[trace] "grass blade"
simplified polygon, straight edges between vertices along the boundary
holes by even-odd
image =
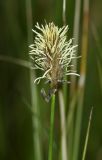
[[[92,119],[93,107],[92,107],[89,118],[89,121],[86,135],[85,143],[83,153],[82,160],[86,160],[85,159],[87,148],[88,142],[90,129],[91,121]]]

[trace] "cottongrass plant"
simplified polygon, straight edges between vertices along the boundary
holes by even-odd
[[[35,83],[39,84],[40,80],[42,79],[46,79],[46,82],[50,82],[50,92],[48,96],[46,94],[44,90],[41,91],[43,96],[47,102],[48,102],[51,97],[52,97],[51,106],[51,110],[50,129],[49,150],[48,156],[48,160],[52,160],[53,154],[52,155],[53,137],[54,120],[55,100],[55,93],[58,89],[61,83],[65,82],[68,83],[67,79],[66,81],[66,76],[73,75],[79,76],[80,75],[75,72],[77,71],[70,70],[70,66],[72,69],[72,65],[71,64],[73,59],[77,58],[79,58],[75,56],[75,53],[77,45],[73,45],[73,38],[68,40],[67,39],[68,25],[58,28],[53,22],[48,24],[46,22],[44,27],[44,25],[42,25],[40,26],[37,22],[36,26],[35,24],[36,30],[31,29],[35,34],[35,38],[34,43],[30,45],[30,51],[29,53],[32,60],[33,58],[34,65],[34,69],[37,69],[42,71],[43,75],[35,79],[34,82]]]

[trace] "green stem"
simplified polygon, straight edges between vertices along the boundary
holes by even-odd
[[[80,101],[78,103],[76,117],[76,118],[75,122],[76,120],[75,125],[74,137],[73,144],[73,151],[72,160],[78,160],[79,148],[80,143],[81,129],[82,120],[83,106],[84,91],[82,89],[82,92],[78,93],[78,100],[80,97]]]
[[[81,13],[80,15],[81,11],[81,2],[82,4],[81,0],[77,0],[75,1],[75,5],[74,20],[73,35],[74,39],[73,43],[74,45],[79,44],[79,37],[80,25],[80,21]],[[74,94],[76,90],[76,81],[77,77],[75,76],[71,76],[71,83],[72,85],[70,87],[70,97],[74,96]],[[77,59],[73,59],[72,64],[74,66],[74,70],[77,70]],[[76,57],[78,54],[78,47],[76,51]]]
[[[34,130],[33,136],[34,152],[34,159],[38,160],[42,160],[42,153],[41,146],[39,126],[39,122],[37,118],[38,117],[32,116],[32,122]],[[31,96],[31,101],[32,109],[35,114],[39,116],[39,112],[38,101],[37,89],[36,84],[35,86],[33,82],[36,76],[34,71],[32,70],[30,70],[30,80]],[[33,24],[32,19],[32,2],[31,0],[27,0],[25,1],[26,5],[26,13],[27,23],[28,39],[28,46],[33,43],[33,35],[31,31],[33,25],[31,24]]]
[[[61,90],[59,90],[58,94],[59,92],[59,99],[60,113],[61,128],[61,154],[62,158],[60,159],[64,160],[68,160],[70,158],[68,158],[67,143],[66,127],[66,122],[65,111],[65,107],[64,102],[63,95]]]
[[[78,97],[77,101],[78,100],[76,116],[75,130],[74,133],[75,133],[74,135],[73,152],[73,156],[72,160],[78,160],[80,145],[81,128],[82,122],[83,106],[84,101],[85,85],[86,76],[87,62],[88,46],[88,39],[89,23],[89,0],[84,0],[83,3],[83,20],[82,37],[82,45],[81,50],[82,56],[80,66],[80,77],[78,85]]]
[[[49,143],[49,147],[48,160],[52,160],[52,156],[53,156],[52,152],[53,148],[53,133],[54,123],[54,119],[55,105],[55,95],[52,96],[51,105],[51,111],[50,124],[50,136]]]

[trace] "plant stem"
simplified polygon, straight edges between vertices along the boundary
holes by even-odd
[[[54,119],[55,105],[55,95],[53,95],[51,101],[51,111],[50,124],[50,134],[49,143],[49,147],[48,160],[52,160],[53,155],[52,150],[53,152],[53,135],[54,123]]]
[[[68,152],[70,153],[69,157],[71,157],[68,159],[72,159],[73,153],[72,155],[73,151],[73,141],[74,125],[74,116],[76,105],[77,96],[76,85],[77,84],[76,80],[76,76],[71,76],[71,83],[72,85],[70,87],[70,97],[71,101],[69,105],[68,116],[67,115],[68,119],[67,117],[68,121],[67,119],[68,125],[68,147],[70,151]],[[75,45],[79,43],[79,38],[80,22],[81,4],[81,0],[76,0],[75,3],[74,21],[73,33],[74,41],[73,40],[74,45]],[[77,62],[75,58],[72,62],[73,66],[74,66],[74,70],[77,70]],[[78,56],[78,47],[76,51],[76,56]]]
[[[63,91],[59,90],[59,99],[60,113],[60,117],[61,125],[60,123],[61,127],[61,152],[62,160],[68,160],[67,151],[68,153],[67,148],[68,150],[67,145],[67,138],[66,127],[66,123],[65,110],[67,99],[67,86],[66,83],[63,87],[64,94],[64,98],[62,92]],[[66,25],[67,24],[66,19],[66,7],[67,1],[65,0],[63,0],[63,6],[62,15],[63,25]],[[66,78],[67,80],[67,77]]]
[[[68,153],[67,148],[67,143],[66,128],[66,124],[65,111],[65,107],[63,97],[62,91],[60,89],[59,91],[59,97],[60,111],[61,125],[61,146],[62,158],[60,159],[64,160],[68,160],[67,151]]]
[[[70,103],[68,114],[67,119],[67,128],[68,142],[68,147],[69,159],[72,160],[73,152],[73,143],[74,139],[73,141],[74,136],[73,138],[74,132],[74,122],[75,118],[74,120],[75,111],[76,103],[78,95],[77,94],[77,90],[75,94],[74,94]]]
[[[81,11],[81,0],[76,0],[75,5],[74,21],[73,35],[74,39],[74,45],[78,44],[79,42],[79,35],[80,25],[80,21],[81,13],[80,15]],[[72,85],[70,87],[70,97],[74,96],[74,94],[76,90],[75,87],[76,89],[76,76],[72,76],[71,79],[71,83]],[[77,59],[73,59],[72,63],[74,67],[74,70],[77,70]],[[77,57],[78,56],[78,52],[77,54],[78,51],[78,49],[77,47],[76,53]]]
[[[66,0],[63,0],[63,11],[62,16],[63,18],[62,17],[63,21],[63,25],[66,25]]]
[[[74,133],[74,137],[73,140],[74,138],[73,143],[73,151],[72,160],[78,160],[79,149],[80,141],[80,137],[81,125],[82,117],[83,105],[82,107],[83,101],[83,96],[84,96],[82,91],[81,96],[78,92],[78,100],[80,97],[80,101],[78,103],[76,115],[75,129]]]
[[[75,130],[73,149],[73,156],[72,160],[78,160],[78,158],[80,143],[81,127],[82,118],[83,108],[84,94],[85,90],[85,86],[86,72],[87,57],[88,41],[88,31],[89,27],[88,29],[89,21],[89,0],[84,0],[83,7],[83,22],[82,39],[82,47],[81,49],[82,55],[80,67],[80,77],[78,85],[78,103],[76,117]]]
[[[38,117],[32,116],[32,122],[34,130],[33,136],[34,150],[34,159],[38,160],[42,160],[41,144],[39,133],[39,122],[37,118]],[[35,86],[33,82],[36,76],[34,71],[32,70],[30,70],[30,81],[31,97],[31,101],[32,109],[35,114],[39,116],[39,112],[38,101],[37,89],[36,84]],[[32,11],[31,0],[27,0],[25,1],[26,5],[26,13],[27,23],[28,39],[28,45],[32,44],[33,42],[33,37],[31,29],[32,29]]]

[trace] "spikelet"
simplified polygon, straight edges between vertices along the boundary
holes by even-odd
[[[30,45],[30,49],[31,49],[29,53],[31,57],[34,61],[34,69],[37,69],[42,70],[43,75],[39,77],[34,80],[34,83],[39,83],[41,79],[45,79],[51,82],[51,87],[53,88],[57,88],[59,82],[64,81],[66,75],[75,75],[79,76],[78,74],[73,71],[69,70],[69,68],[71,65],[72,59],[77,58],[75,55],[75,50],[77,46],[78,45],[73,45],[73,39],[70,39],[68,42],[67,39],[68,26],[64,26],[61,28],[56,27],[53,22],[52,23],[46,24],[44,25],[46,26],[41,25],[41,26],[37,23],[35,27],[36,27],[36,30],[31,29],[35,34],[35,38],[34,42],[35,43]]]

